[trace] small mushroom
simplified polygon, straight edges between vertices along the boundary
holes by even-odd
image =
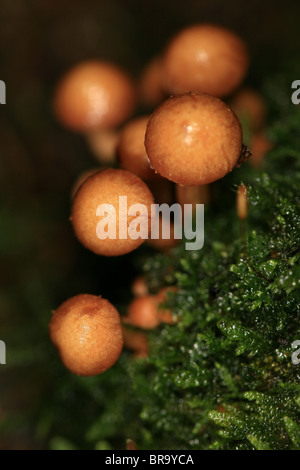
[[[164,80],[164,87],[167,92],[173,94],[178,94],[191,91],[208,93],[214,96],[224,97],[234,92],[242,82],[248,69],[249,60],[247,48],[243,40],[233,32],[222,27],[210,24],[196,24],[180,31],[168,44],[162,59],[162,68]]]
[[[155,107],[166,98],[166,94],[163,87],[163,80],[162,61],[160,57],[153,57],[145,66],[140,76],[138,83],[138,93],[141,104],[149,108]]]
[[[140,328],[148,330],[156,328],[160,324],[160,320],[157,311],[157,300],[156,296],[152,295],[145,295],[147,296],[138,297],[132,300],[128,308],[128,316],[123,319],[124,323]]]
[[[131,286],[131,290],[134,297],[138,297],[146,295],[149,293],[149,290],[144,277],[143,276],[139,276],[135,278]]]
[[[62,124],[71,130],[86,134],[97,129],[109,128],[118,126],[131,116],[135,108],[136,102],[136,92],[133,82],[126,72],[114,64],[97,60],[82,62],[75,66],[63,76],[56,87],[54,99],[54,111],[57,118]]]
[[[77,192],[73,202],[70,219],[76,236],[83,246],[97,254],[107,256],[119,256],[130,252],[140,246],[146,240],[139,235],[135,238],[129,233],[130,225],[139,217],[129,214],[131,206],[136,204],[143,205],[147,212],[146,218],[140,217],[144,222],[144,229],[148,234],[151,228],[151,206],[153,202],[153,196],[146,184],[137,176],[125,170],[117,169],[106,169],[98,172],[85,180]],[[97,230],[98,224],[102,224],[103,237],[98,234]],[[125,197],[126,203],[120,204],[120,197]],[[100,206],[103,210],[98,212]]]
[[[176,95],[169,98],[156,108],[148,122],[145,138],[145,147],[152,167],[162,176],[176,183],[184,185],[202,185],[210,183],[223,177],[235,167],[241,155],[243,140],[242,128],[239,120],[230,107],[218,98],[202,93],[187,93],[180,95]]]
[[[65,301],[54,312],[49,325],[50,337],[52,341],[58,350],[62,361],[67,368],[74,374],[82,376],[93,376],[102,373],[114,365],[121,353],[123,346],[123,339],[121,319],[117,310],[109,301],[98,296],[87,294],[80,294]]]
[[[145,115],[134,119],[125,124],[122,130],[121,128],[117,149],[117,153],[119,158],[120,166],[125,169],[132,172],[141,178],[147,181],[150,180],[154,180],[159,178],[151,167],[149,161],[144,144],[146,129],[149,118],[149,116]]]
[[[167,287],[160,290],[157,295],[150,295],[150,294],[133,299],[129,305],[127,317],[123,318],[124,323],[132,326],[148,330],[154,329],[160,325],[161,323],[174,324],[175,322],[173,318],[172,313],[169,309],[163,307],[162,305],[167,299],[168,292],[172,291],[175,292],[177,291],[176,287]]]

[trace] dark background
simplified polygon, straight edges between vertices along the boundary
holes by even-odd
[[[34,400],[39,398],[43,382],[39,368],[32,367],[42,346],[49,343],[47,327],[52,310],[68,297],[83,292],[101,294],[118,305],[127,297],[132,276],[138,271],[140,260],[136,253],[108,261],[86,251],[75,239],[68,220],[70,209],[70,189],[80,171],[96,166],[83,138],[60,127],[52,115],[51,100],[55,85],[64,71],[80,60],[96,57],[113,61],[125,67],[135,78],[151,57],[159,53],[170,37],[183,26],[198,22],[213,22],[231,28],[242,36],[249,47],[252,62],[247,82],[260,89],[264,75],[288,69],[289,60],[297,58],[300,38],[299,29],[300,5],[298,1],[254,0],[250,2],[214,0],[187,0],[179,2],[167,0],[140,1],[136,0],[87,0],[42,1],[36,0],[0,0],[0,79],[5,81],[7,88],[7,104],[0,107],[0,338],[7,343],[7,366],[0,366],[0,425],[7,413],[26,412]],[[18,431],[17,421],[12,421],[12,439],[0,442],[0,448],[28,447],[32,445],[30,435]]]

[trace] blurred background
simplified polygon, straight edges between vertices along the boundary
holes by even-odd
[[[130,295],[130,283],[139,270],[141,259],[148,254],[147,247],[120,258],[107,260],[96,256],[81,247],[74,237],[69,221],[71,189],[78,175],[83,171],[95,166],[95,160],[82,136],[70,132],[59,125],[53,116],[51,100],[56,83],[68,68],[80,61],[89,58],[107,59],[124,67],[133,77],[137,77],[147,62],[161,51],[170,37],[182,27],[198,22],[214,22],[230,28],[244,38],[250,50],[251,66],[246,82],[260,90],[266,74],[283,71],[288,90],[292,81],[300,77],[288,76],[289,61],[299,56],[300,35],[299,30],[300,5],[297,0],[252,0],[248,3],[232,0],[188,0],[175,2],[170,0],[85,0],[66,0],[62,2],[54,0],[0,0],[0,79],[5,81],[7,89],[6,104],[0,107],[0,337],[5,342],[7,349],[7,365],[0,365],[0,449],[47,448],[42,428],[37,432],[33,423],[38,420],[39,401],[47,398],[60,383],[50,383],[53,378],[47,369],[50,360],[56,360],[56,353],[49,340],[48,325],[52,310],[67,298],[82,292],[101,294],[121,309]]]

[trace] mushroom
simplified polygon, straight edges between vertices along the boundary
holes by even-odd
[[[164,80],[164,87],[168,93],[177,94],[192,91],[205,92],[218,97],[224,97],[234,92],[241,83],[246,73],[249,61],[247,48],[243,40],[233,32],[219,26],[208,24],[196,24],[180,31],[170,42],[166,48],[162,61],[162,69]]]
[[[250,88],[243,88],[235,94],[230,102],[230,106],[237,115],[241,121],[248,124],[251,132],[258,132],[264,127],[266,119],[267,111],[266,103],[260,93]]]
[[[137,176],[125,170],[117,169],[106,169],[98,172],[87,178],[79,188],[73,201],[70,219],[76,236],[85,247],[97,254],[107,256],[116,256],[128,253],[140,246],[148,236],[151,229],[151,206],[153,202],[153,196],[146,184]],[[135,217],[130,210],[134,205],[138,205]],[[132,227],[137,229],[134,234],[130,231]],[[145,213],[137,215],[142,208]]]
[[[131,286],[131,290],[134,296],[137,297],[147,295],[149,292],[148,286],[147,285],[144,276],[137,276],[134,280]]]
[[[144,332],[134,330],[127,327],[123,325],[123,331],[124,347],[134,352],[134,357],[137,358],[148,357],[149,352],[148,343],[148,338]]]
[[[152,295],[147,295],[139,297],[132,300],[128,308],[128,316],[123,319],[123,322],[129,325],[148,330],[156,328],[160,324],[160,320],[157,311],[157,300],[156,296]]]
[[[155,295],[148,294],[143,296],[137,297],[130,302],[128,309],[128,315],[122,319],[124,323],[132,326],[148,330],[154,329],[162,323],[174,324],[175,322],[173,318],[172,313],[169,309],[165,308],[161,305],[166,301],[168,292],[177,292],[177,287],[167,287],[162,289]]]
[[[65,301],[54,312],[49,325],[50,335],[52,341],[58,350],[63,363],[72,373],[82,376],[93,376],[102,373],[114,365],[121,353],[123,346],[123,340],[121,320],[119,313],[113,305],[107,300],[99,296],[87,294],[80,294]]]
[[[239,120],[230,107],[218,98],[204,93],[186,93],[170,97],[155,109],[148,122],[145,138],[145,147],[152,167],[162,176],[176,183],[184,185],[204,185],[222,178],[234,168],[241,156],[243,141],[242,127]]]
[[[149,118],[149,116],[145,115],[134,119],[125,124],[125,125],[121,131],[117,147],[117,151],[119,159],[120,165],[123,168],[134,173],[144,180],[153,180],[159,178],[151,167],[149,161],[144,144],[146,129]]]
[[[57,118],[62,124],[71,130],[86,134],[98,129],[115,127],[121,124],[130,117],[135,108],[136,102],[136,93],[133,82],[126,72],[119,67],[109,62],[105,62],[97,60],[82,62],[75,66],[64,75],[59,82],[56,89],[54,99],[54,111]]]
[[[166,98],[166,94],[163,88],[163,80],[162,61],[160,56],[151,59],[146,65],[142,71],[139,79],[138,86],[138,91],[139,97],[141,104],[149,108],[156,106]]]

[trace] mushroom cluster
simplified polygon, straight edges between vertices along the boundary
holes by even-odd
[[[160,55],[155,57],[145,66],[137,80],[116,64],[96,59],[77,64],[59,80],[54,94],[53,105],[54,114],[62,126],[83,136],[90,151],[97,161],[97,166],[80,175],[72,190],[71,224],[78,240],[85,248],[100,256],[117,256],[127,254],[139,247],[148,238],[142,235],[132,238],[120,233],[120,226],[129,227],[133,219],[128,207],[142,205],[148,209],[146,217],[150,218],[153,201],[170,204],[177,201],[183,208],[185,204],[210,204],[210,184],[222,178],[240,164],[245,152],[242,123],[245,115],[253,132],[251,142],[261,135],[266,112],[263,101],[257,93],[239,88],[248,70],[249,56],[245,42],[233,32],[219,26],[208,24],[197,24],[179,31],[168,43]],[[135,357],[146,357],[149,351],[146,331],[164,324],[175,325],[178,319],[171,310],[163,306],[170,293],[177,295],[176,287],[168,287],[156,293],[149,292],[145,280],[139,276],[133,283],[133,298],[123,319],[109,301],[97,296],[82,294],[67,300],[55,311],[50,322],[50,337],[57,348],[63,363],[73,373],[86,376],[102,373],[116,362],[124,346],[134,351]],[[178,239],[163,240],[160,235],[157,240],[149,240],[153,249],[166,251],[177,245]],[[114,222],[116,227],[116,237],[98,237],[97,226],[105,220],[107,226]],[[240,187],[238,203],[240,217],[246,217],[245,192]],[[121,207],[120,196],[127,197],[127,206]],[[262,162],[262,153],[267,147],[266,141],[256,162]],[[148,219],[148,232],[152,222]]]

